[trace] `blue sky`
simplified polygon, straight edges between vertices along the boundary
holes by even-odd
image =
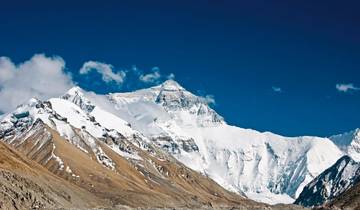
[[[213,106],[230,124],[292,136],[297,135],[315,135],[326,136],[339,133],[360,127],[360,81],[360,5],[355,1],[303,1],[299,2],[279,1],[180,1],[104,1],[97,3],[93,1],[72,1],[57,3],[41,1],[23,2],[19,1],[3,2],[0,8],[0,56],[6,56],[16,64],[29,60],[35,53],[44,53],[48,56],[59,55],[66,63],[66,72],[71,73],[73,82],[86,89],[101,93],[132,90],[153,85],[139,81],[139,76],[159,71],[162,76],[157,81],[164,80],[172,73],[180,84],[192,92],[203,95],[213,95],[216,102]],[[86,61],[97,61],[112,65],[113,73],[126,72],[127,76],[122,82],[104,82],[100,74],[94,71],[84,74],[78,72]],[[353,86],[342,86],[336,89],[336,84],[353,84]],[[133,71],[135,65],[138,71]]]

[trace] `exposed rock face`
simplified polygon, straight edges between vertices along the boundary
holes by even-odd
[[[306,186],[295,203],[301,205],[310,207],[323,205],[335,198],[349,189],[356,185],[360,182],[360,164],[351,159],[349,156],[343,156],[332,166],[326,170]]]
[[[359,209],[360,207],[360,184],[358,183],[343,193],[339,195],[325,205],[324,209],[352,209]]]
[[[157,145],[163,149],[164,150],[171,154],[178,154],[182,152],[180,151],[193,152],[198,152],[199,148],[198,147],[192,138],[187,139],[183,140],[184,139],[178,139],[174,140],[174,139],[168,136],[161,136],[152,139],[155,143]]]
[[[66,94],[61,97],[62,98],[66,100],[68,100],[79,106],[80,108],[89,112],[93,111],[93,110],[95,107],[90,101],[85,99],[83,93],[82,94],[83,90],[79,87],[73,87],[73,88],[69,90]]]
[[[199,119],[199,123],[206,125],[214,123],[223,123],[223,118],[219,115],[207,105],[207,103],[204,98],[194,95],[186,90],[175,81],[171,80],[166,80],[163,84],[159,86],[157,96],[155,100],[155,103],[159,104],[164,107],[168,111],[188,111],[192,114],[197,116]]]

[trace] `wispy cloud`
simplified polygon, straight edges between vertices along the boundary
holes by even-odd
[[[161,77],[160,71],[158,67],[154,67],[152,70],[152,72],[147,74],[142,74],[139,76],[139,80],[145,83],[158,83]]]
[[[272,86],[272,90],[275,92],[280,93],[282,92],[282,89],[280,87]]]
[[[7,112],[13,109],[18,105],[33,97],[36,97],[40,99],[46,99],[60,95],[73,86],[73,83],[70,76],[64,72],[65,66],[64,60],[60,57],[55,56],[53,57],[48,57],[43,54],[36,54],[29,60],[19,64],[13,63],[9,57],[0,57],[0,112]]]
[[[360,87],[358,87],[351,83],[347,83],[349,84],[336,84],[336,89],[340,92],[344,92],[344,93],[352,91],[359,91],[360,89]]]
[[[215,106],[216,103],[214,95],[208,95],[200,97],[202,101],[208,104],[214,104]]]
[[[95,61],[88,61],[86,62],[85,62],[80,70],[80,74],[87,74],[91,71],[94,70],[98,72],[98,73],[102,75],[102,80],[107,83],[114,81],[115,82],[118,84],[122,84],[123,83],[126,76],[126,73],[123,71],[114,72],[113,69],[113,65]]]
[[[171,73],[170,74],[166,76],[161,74],[160,71],[161,70],[157,67],[153,67],[150,73],[141,73],[143,72],[137,69],[133,69],[133,71],[137,74],[140,81],[144,83],[151,84],[157,84],[166,79],[171,80],[175,79],[175,74]]]

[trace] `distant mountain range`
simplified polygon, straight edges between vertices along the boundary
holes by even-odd
[[[0,139],[7,145],[1,144],[16,160],[30,165],[31,173],[41,173],[36,168],[46,168],[44,174],[52,178],[32,181],[37,175],[28,175],[29,182],[47,186],[31,193],[20,200],[3,204],[10,206],[14,203],[21,209],[38,205],[49,207],[84,207],[125,205],[132,207],[182,207],[195,208],[210,207],[225,208],[241,206],[246,209],[281,208],[294,209],[302,207],[290,205],[271,206],[267,204],[285,203],[289,204],[294,202],[306,206],[322,205],[337,198],[341,194],[357,184],[357,163],[360,159],[359,130],[328,138],[307,136],[295,137],[286,137],[267,132],[260,132],[230,125],[208,105],[204,98],[191,93],[174,81],[169,80],[157,86],[132,92],[100,95],[74,87],[58,98],[53,98],[43,101],[32,99],[0,117]],[[28,172],[4,167],[7,173],[24,175]],[[51,182],[64,183],[65,189],[55,187]],[[49,196],[45,199],[41,192],[46,192],[51,188]],[[3,194],[4,200],[15,197]]]

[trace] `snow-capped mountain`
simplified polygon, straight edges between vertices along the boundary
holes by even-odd
[[[53,98],[47,101],[32,99],[17,108],[0,119],[0,144],[1,154],[4,150],[4,143],[23,155],[15,154],[13,158],[19,159],[18,162],[25,162],[28,168],[39,163],[43,168],[37,172],[39,177],[43,177],[46,169],[63,181],[64,186],[70,185],[75,187],[56,194],[53,200],[33,198],[41,206],[45,208],[56,207],[89,207],[124,205],[136,207],[167,207],[172,208],[182,206],[196,209],[205,206],[219,205],[228,207],[241,206],[246,209],[259,208],[264,208],[265,205],[254,202],[226,190],[212,180],[186,167],[170,155],[156,147],[138,132],[131,129],[128,124],[95,106],[91,109],[86,109],[90,106],[78,106],[72,102],[59,98]],[[108,120],[114,120],[115,125],[111,125],[122,132],[109,128],[112,121],[107,122],[108,128],[99,123],[93,115],[100,114]],[[5,194],[4,202],[11,203],[15,206],[23,205],[24,202],[12,199],[11,195]],[[8,159],[2,158],[0,162],[0,173],[5,164],[6,168]],[[41,188],[34,186],[28,186],[24,188],[34,187],[38,192]],[[24,168],[20,173],[25,173],[30,169]],[[78,196],[72,196],[64,193],[74,193]],[[53,189],[42,193],[53,193]],[[61,203],[61,199],[66,199],[65,204]],[[90,198],[92,201],[84,205]],[[20,198],[26,200],[30,197]],[[14,169],[14,173],[20,172]],[[15,207],[9,209],[20,209]],[[9,193],[18,193],[13,191]]]
[[[1,120],[0,138],[7,135],[24,122],[29,115],[31,119],[39,118],[52,128],[58,131],[60,135],[72,142],[78,147],[86,150],[92,141],[90,137],[82,138],[87,134],[92,137],[100,139],[112,139],[108,145],[119,154],[125,157],[136,160],[138,156],[136,152],[125,150],[119,139],[124,139],[135,144],[141,149],[146,151],[152,144],[192,169],[206,175],[214,180],[224,188],[255,200],[270,203],[292,203],[302,191],[303,187],[327,168],[334,164],[343,154],[333,142],[327,138],[305,136],[301,137],[284,137],[268,132],[263,133],[249,129],[245,129],[230,125],[207,104],[205,99],[195,95],[188,91],[173,80],[168,80],[162,84],[151,88],[125,93],[116,93],[105,95],[98,95],[94,93],[85,91],[78,87],[73,88],[59,98],[53,98],[39,104],[31,102],[23,108],[19,108],[14,112],[7,115]],[[105,152],[97,151],[104,157],[97,159],[107,167],[113,167],[111,158]],[[77,142],[77,135],[81,139],[86,139],[85,143]]]
[[[209,106],[204,99],[191,93],[172,80],[169,80],[160,85],[150,88],[127,93],[116,93],[103,96],[86,92],[76,87],[67,92],[62,98],[73,102],[85,112],[95,117],[96,121],[108,128],[112,128],[122,133],[123,127],[113,127],[119,124],[129,129],[129,134],[136,132],[143,136],[176,158],[187,166],[210,177],[227,189],[247,196],[252,199],[269,203],[291,203],[300,193],[303,187],[342,156],[342,152],[327,138],[309,137],[285,137],[267,132],[263,133],[248,129],[244,129],[229,125]],[[61,114],[60,107],[54,107]],[[81,126],[74,124],[75,128]],[[61,113],[68,117],[66,113]]]
[[[179,160],[189,167],[208,175],[227,189],[240,193],[245,193],[249,198],[269,203],[290,202],[299,195],[303,187],[315,177],[337,160],[342,154],[336,146],[326,138],[306,137],[289,138],[269,133],[262,133],[248,129],[244,129],[229,125],[212,109],[201,98],[190,93],[174,81],[170,80],[158,86],[129,93],[118,93],[109,95],[110,100],[114,103],[116,109],[126,114],[123,118],[135,122],[131,123],[142,133],[170,152]],[[188,150],[183,146],[185,142],[190,142],[194,149]]]
[[[358,162],[360,161],[360,129],[355,129],[355,130],[341,134],[332,136],[330,138],[342,151],[348,155],[353,159]]]
[[[347,156],[342,156],[334,165],[327,169],[305,187],[303,191],[298,198],[295,203],[301,205],[309,207],[322,205],[354,186],[360,182],[360,164],[354,161],[351,157]]]
[[[360,164],[358,163],[360,160],[360,129],[355,129],[355,130],[341,134],[332,136],[329,139],[333,141],[338,147],[346,155],[339,159],[334,165],[330,167],[317,177],[305,187],[303,191],[298,198],[295,203],[306,206],[316,206],[325,204],[356,185],[360,180]]]
[[[0,139],[10,144],[21,145],[27,138],[38,130],[38,122],[41,121],[51,128],[55,130],[63,137],[78,148],[86,153],[93,152],[98,162],[109,168],[114,168],[113,162],[102,150],[97,144],[94,136],[103,138],[110,137],[115,140],[111,147],[121,147],[116,140],[122,138],[121,134],[113,130],[108,130],[95,121],[93,117],[83,112],[79,107],[72,103],[65,100],[53,98],[49,101],[43,102],[37,99],[31,99],[26,103],[17,107],[13,112],[9,113],[1,119],[0,130]],[[32,152],[36,153],[40,153],[44,146],[48,144],[49,139],[45,138],[44,137],[43,142],[38,142],[34,145],[38,147]],[[64,168],[63,161],[52,152],[45,163],[45,164],[52,159],[58,162],[60,168]],[[23,141],[17,142],[20,138]],[[134,154],[128,154],[129,157]],[[60,112],[56,112],[55,109]]]

